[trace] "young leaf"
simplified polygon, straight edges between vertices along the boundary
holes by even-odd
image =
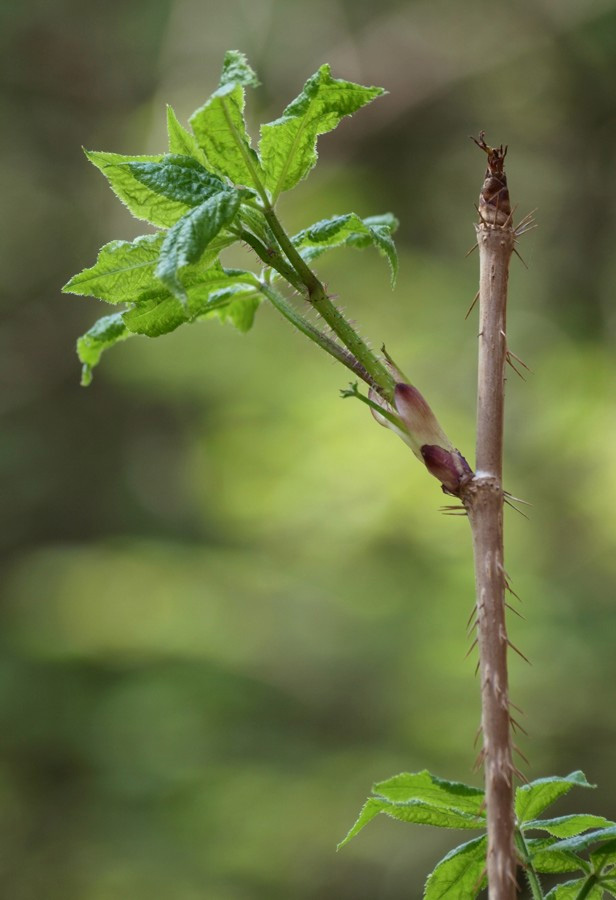
[[[586,849],[594,844],[610,841],[616,837],[616,824],[612,826],[562,840],[553,845],[555,849],[568,850],[579,852]]]
[[[141,293],[156,288],[158,282],[154,273],[164,238],[164,234],[160,234],[140,236],[131,242],[121,241],[113,241],[103,246],[99,252],[95,265],[77,274],[61,289],[65,292],[85,296],[93,296],[112,304],[131,302]]]
[[[159,163],[165,158],[161,155],[151,156],[125,156],[120,154],[94,151],[85,151],[88,158],[107,178],[113,191],[128,208],[135,217],[157,226],[170,227],[184,215],[191,206],[185,203],[169,199],[140,182],[131,169],[129,163]]]
[[[605,842],[597,849],[591,852],[590,857],[596,870],[601,870],[605,865],[616,866],[616,839]],[[613,872],[614,876],[616,877],[616,872]]]
[[[592,828],[604,827],[616,824],[600,816],[588,814],[573,814],[557,818],[541,820],[533,820],[526,823],[522,826],[523,831],[534,829],[543,830],[558,838],[567,838],[578,834]]]
[[[167,128],[170,153],[192,157],[207,168],[205,155],[199,146],[195,136],[181,125],[172,107],[168,104],[167,109]]]
[[[535,871],[547,874],[563,874],[577,871],[588,872],[590,868],[587,861],[570,851],[554,849],[555,842],[553,838],[542,838],[530,839],[526,838],[526,846]]]
[[[487,840],[483,835],[457,847],[446,855],[437,865],[433,871],[428,877],[424,892],[424,900],[458,900],[463,897],[468,898],[476,897],[486,884],[485,876]]]
[[[159,162],[129,162],[128,167],[136,179],[144,186],[170,200],[178,202],[188,207],[196,207],[210,197],[228,187],[221,179],[209,172],[198,162],[189,156],[168,154]]]
[[[483,811],[484,795],[483,790],[458,782],[452,782],[439,778],[425,770],[417,773],[402,773],[373,785],[373,793],[388,800],[399,802],[421,801],[434,807],[441,807],[484,819],[485,815]]]
[[[263,181],[259,158],[250,145],[243,114],[245,99],[244,85],[258,86],[258,81],[255,74],[248,64],[244,55],[236,51],[228,51],[225,57],[219,87],[207,102],[191,116],[190,123],[199,144],[205,154],[209,167],[218,173],[227,176],[236,184],[259,188]]]
[[[224,227],[231,223],[239,208],[240,199],[237,191],[225,190],[214,195],[181,218],[167,233],[161,249],[160,258],[155,274],[182,302],[186,302],[186,290],[179,277],[179,271],[191,263],[196,263],[208,245]]]
[[[393,286],[397,273],[397,256],[394,242],[391,236],[398,226],[398,221],[393,215],[387,214],[361,219],[354,212],[320,221],[296,234],[292,240],[302,256],[308,263],[329,249],[345,245],[361,248],[371,245],[375,246],[381,254],[387,258],[390,266]]]
[[[522,786],[516,790],[515,803],[515,811],[518,822],[523,823],[533,819],[548,806],[567,793],[574,786],[591,788],[596,787],[588,783],[582,771],[575,771],[567,776],[561,777],[556,776],[539,779]]]
[[[588,878],[582,878],[566,882],[552,889],[546,896],[545,900],[576,900],[580,896],[580,892],[587,884]],[[584,896],[588,900],[602,900],[603,894],[603,889],[595,883]]]
[[[77,340],[77,352],[82,365],[82,373],[81,384],[86,387],[92,382],[92,370],[97,365],[104,350],[131,336],[122,319],[122,313],[116,313],[101,318],[82,336]]]
[[[363,86],[331,77],[329,65],[323,65],[306,83],[300,95],[288,105],[279,119],[262,126],[261,130],[260,153],[262,164],[265,171],[266,185],[271,192],[274,203],[280,193],[293,187],[309,173],[316,163],[317,157],[316,145],[318,136],[334,129],[344,117],[350,115],[385,92],[382,88]]]

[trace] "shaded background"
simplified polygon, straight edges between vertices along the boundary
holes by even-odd
[[[225,49],[245,50],[264,85],[248,97],[251,127],[275,117],[322,62],[329,61],[336,76],[384,86],[391,92],[320,141],[320,168],[282,203],[282,217],[292,231],[333,213],[393,211],[399,218],[400,280],[393,295],[382,259],[348,250],[319,261],[319,272],[367,337],[383,342],[426,394],[455,443],[472,459],[476,318],[463,319],[477,286],[476,255],[466,260],[485,161],[467,137],[484,127],[489,142],[510,144],[509,182],[520,217],[537,206],[540,226],[519,247],[531,270],[514,261],[509,343],[534,371],[526,382],[509,378],[506,482],[512,492],[532,502],[529,520],[508,514],[508,568],[527,620],[511,619],[512,636],[534,665],[512,659],[512,698],[524,708],[529,778],[581,768],[602,789],[561,802],[559,809],[616,814],[614,654],[616,570],[614,364],[616,2],[605,0],[362,2],[348,0],[135,1],[34,3],[2,5],[2,322],[0,330],[3,599],[0,614],[0,879],[2,896],[14,900],[197,900],[396,899],[421,897],[423,878],[456,836],[380,819],[340,854],[334,853],[374,780],[426,766],[444,777],[480,783],[473,767],[479,693],[464,633],[474,591],[467,522],[441,516],[439,489],[393,436],[376,427],[361,405],[337,399],[348,376],[265,307],[247,337],[212,321],[157,340],[137,339],[108,353],[88,390],[81,389],[73,342],[106,309],[96,301],[60,295],[59,288],[75,271],[92,264],[101,243],[143,232],[83,158],[80,147],[134,153],[163,150],[166,101],[184,121],[215,87]]]

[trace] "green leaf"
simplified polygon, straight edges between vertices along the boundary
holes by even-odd
[[[577,856],[571,851],[554,849],[555,843],[554,838],[540,838],[530,839],[526,838],[526,846],[533,866],[537,872],[548,874],[561,874],[578,871],[589,872],[588,862]]]
[[[601,870],[605,865],[616,866],[616,838],[605,843],[597,849],[591,852],[590,857],[596,869]]]
[[[92,370],[97,365],[104,350],[131,336],[122,319],[122,313],[117,313],[100,318],[77,342],[77,353],[82,365],[81,385],[87,386],[92,382]]]
[[[170,153],[179,155],[190,156],[206,167],[206,159],[205,155],[199,146],[195,136],[181,125],[172,107],[168,104],[167,109],[167,128]]]
[[[555,836],[561,838],[567,838],[578,834],[591,828],[604,827],[616,824],[600,816],[588,814],[573,814],[557,818],[541,820],[533,820],[523,825],[523,830],[537,829],[546,831]]]
[[[483,800],[483,791],[460,783],[444,781],[424,771],[417,773],[403,773],[373,786],[373,793],[377,796],[367,799],[356,822],[338,847],[344,846],[378,814],[382,813],[401,821],[451,828],[485,828],[485,814],[481,811]]]
[[[251,146],[243,115],[245,99],[244,85],[258,86],[258,80],[243,55],[237,51],[229,51],[225,56],[219,87],[207,102],[191,116],[190,123],[199,144],[205,154],[209,168],[230,178],[234,183],[259,189],[263,179],[259,158]]]
[[[398,220],[391,214],[369,217],[362,220],[354,212],[320,221],[301,231],[291,239],[304,259],[309,262],[316,258],[329,249],[345,245],[361,248],[371,245],[376,247],[389,261],[393,286],[397,273],[397,255],[394,242],[391,236],[398,226]]]
[[[548,806],[567,793],[574,786],[590,788],[596,787],[588,783],[582,771],[575,771],[564,777],[553,776],[536,780],[520,787],[516,790],[515,803],[515,809],[518,822],[523,823],[533,819]]]
[[[350,115],[385,92],[381,87],[366,87],[331,77],[329,65],[323,65],[306,83],[300,95],[288,105],[279,119],[261,126],[260,156],[265,173],[266,185],[275,201],[280,193],[293,187],[309,173],[316,163],[317,157],[316,145],[318,136],[334,129],[344,117]]]
[[[170,200],[178,202],[188,207],[198,206],[208,198],[228,187],[221,179],[209,172],[198,162],[190,156],[168,154],[159,162],[132,162],[127,164],[135,178],[142,184],[154,192]]]
[[[226,269],[216,262],[204,271],[189,269],[189,277],[185,279],[187,299],[186,307],[161,284],[157,290],[145,295],[124,313],[123,320],[130,332],[156,337],[169,333],[184,323],[215,314],[223,321],[228,320],[241,331],[247,331],[251,325],[261,296],[258,290],[259,282],[253,274],[242,270]]]
[[[186,290],[179,276],[179,271],[190,263],[194,263],[199,259],[210,242],[215,238],[222,228],[229,225],[234,218],[239,208],[240,199],[236,190],[226,190],[214,195],[188,213],[167,233],[161,249],[160,258],[155,274],[182,302],[186,302]]]
[[[457,847],[446,855],[437,865],[427,880],[424,892],[424,900],[458,900],[463,897],[468,898],[476,897],[486,883],[485,873],[487,840],[483,835]]]
[[[586,849],[594,844],[609,841],[616,837],[616,824],[606,828],[602,828],[585,834],[559,841],[553,846],[558,849],[566,849],[578,852]]]
[[[545,900],[577,900],[581,891],[587,883],[587,877],[566,882],[552,889],[546,896]],[[587,900],[602,900],[603,894],[603,889],[598,885],[594,885],[589,892],[584,895]]]
[[[156,288],[157,282],[154,272],[165,235],[160,234],[140,236],[131,242],[121,241],[113,241],[103,246],[99,252],[95,265],[74,276],[62,289],[64,292],[85,296],[93,296],[112,304],[132,302],[140,293]]]
[[[107,178],[113,191],[136,218],[144,220],[158,226],[169,227],[175,224],[190,208],[187,204],[169,199],[140,182],[130,167],[130,163],[159,163],[164,159],[164,155],[148,156],[126,156],[119,154],[94,151],[85,151],[88,158]]]

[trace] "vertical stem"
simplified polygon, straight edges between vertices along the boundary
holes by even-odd
[[[480,223],[477,227],[480,262],[480,306],[476,471],[462,498],[470,520],[474,546],[478,639],[480,663],[484,771],[488,828],[487,873],[490,900],[514,900],[516,893],[516,858],[514,846],[514,806],[513,767],[508,687],[507,655],[508,643],[505,618],[505,582],[503,532],[503,498],[502,475],[504,401],[504,370],[506,359],[506,314],[508,270],[515,239],[508,212],[508,197],[503,168],[504,151],[486,147],[481,136],[480,145],[488,154],[488,171],[480,199]]]

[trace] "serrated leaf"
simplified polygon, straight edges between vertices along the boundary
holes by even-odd
[[[190,123],[199,144],[205,154],[210,169],[229,178],[236,184],[259,188],[263,179],[259,158],[251,146],[244,119],[245,85],[258,86],[258,81],[255,74],[246,61],[245,56],[237,51],[228,51],[225,57],[219,87],[207,102],[191,116]]]
[[[343,846],[380,812],[401,821],[439,827],[469,829],[485,827],[485,815],[480,812],[483,800],[483,791],[463,784],[444,781],[425,771],[418,773],[404,773],[374,785],[373,791],[377,796],[369,798],[363,807],[357,820],[339,846]]]
[[[438,778],[426,770],[416,773],[402,773],[375,784],[372,789],[374,794],[395,802],[421,801],[435,807],[442,807],[485,820],[485,814],[482,810],[484,799],[484,790],[461,783]]]
[[[566,882],[552,889],[546,896],[545,900],[576,900],[579,896],[580,892],[587,882],[587,878],[582,878]],[[594,885],[589,892],[584,895],[587,900],[602,900],[603,894],[602,888],[598,885]]]
[[[463,897],[468,898],[476,897],[486,883],[485,873],[487,840],[483,835],[457,847],[446,855],[437,865],[426,881],[424,893],[424,900],[458,900]]]
[[[579,835],[559,841],[553,846],[557,849],[565,849],[577,852],[583,851],[594,844],[603,843],[616,837],[616,824],[609,827],[596,830],[583,835]]]
[[[322,220],[296,234],[292,239],[294,244],[307,263],[313,260],[329,249],[345,245],[361,248],[371,245],[376,247],[380,253],[386,257],[390,265],[392,286],[395,282],[398,266],[395,245],[391,236],[399,224],[391,213],[362,219],[354,213],[349,213]]]
[[[193,157],[206,168],[206,158],[193,133],[184,128],[179,121],[172,107],[168,104],[167,109],[167,128],[170,153]]]
[[[103,246],[100,250],[95,265],[77,274],[61,289],[65,292],[85,296],[93,296],[112,304],[131,302],[139,293],[156,288],[157,282],[154,272],[165,235],[160,234],[140,236],[131,242],[123,241],[113,241]]]
[[[563,874],[578,871],[588,872],[589,868],[588,863],[571,851],[554,849],[555,843],[554,838],[537,838],[533,839],[525,838],[526,846],[533,866],[537,872],[545,874]]]
[[[169,227],[175,224],[190,208],[187,204],[168,199],[140,182],[130,168],[130,163],[159,163],[164,159],[164,155],[146,156],[125,156],[120,154],[94,151],[85,151],[87,157],[105,176],[115,194],[128,208],[135,217],[158,226]]]
[[[596,869],[601,870],[605,865],[616,866],[616,838],[605,843],[596,850],[591,852],[590,857]]]
[[[101,318],[82,336],[77,340],[77,353],[82,365],[82,373],[81,384],[86,387],[92,382],[92,370],[99,363],[102,353],[107,349],[117,343],[126,339],[131,336],[122,319],[122,313],[116,313]]]
[[[127,164],[135,178],[146,187],[168,199],[190,207],[198,206],[211,196],[224,190],[228,187],[220,178],[209,172],[198,162],[190,156],[168,154],[159,162],[132,162]]]
[[[591,828],[605,827],[616,824],[603,817],[589,814],[574,814],[556,818],[540,820],[531,820],[523,825],[523,831],[534,829],[543,830],[559,838],[565,838],[576,835]]]
[[[515,799],[515,811],[518,822],[523,823],[534,818],[560,797],[568,793],[573,786],[591,788],[596,787],[588,783],[582,771],[575,771],[564,777],[553,776],[539,779],[517,788]]]
[[[145,295],[122,315],[124,322],[130,331],[152,337],[156,337],[169,333],[184,323],[215,314],[224,321],[228,320],[242,331],[248,330],[254,318],[254,312],[259,302],[258,281],[252,273],[241,270],[225,269],[217,262],[204,271],[190,269],[186,287],[187,305],[183,304],[161,284],[157,290]]]
[[[231,223],[239,208],[240,199],[238,193],[232,190],[225,190],[211,197],[199,206],[194,208],[181,219],[167,233],[161,249],[159,262],[155,274],[182,302],[186,302],[186,290],[179,276],[180,270],[190,264],[197,262],[210,242],[216,237],[220,230]]]
[[[335,129],[343,117],[350,115],[385,92],[381,87],[366,87],[331,77],[329,65],[323,65],[306,83],[301,93],[288,105],[279,119],[262,126],[259,149],[267,186],[275,202],[280,193],[293,187],[308,174],[317,161],[317,136]]]

